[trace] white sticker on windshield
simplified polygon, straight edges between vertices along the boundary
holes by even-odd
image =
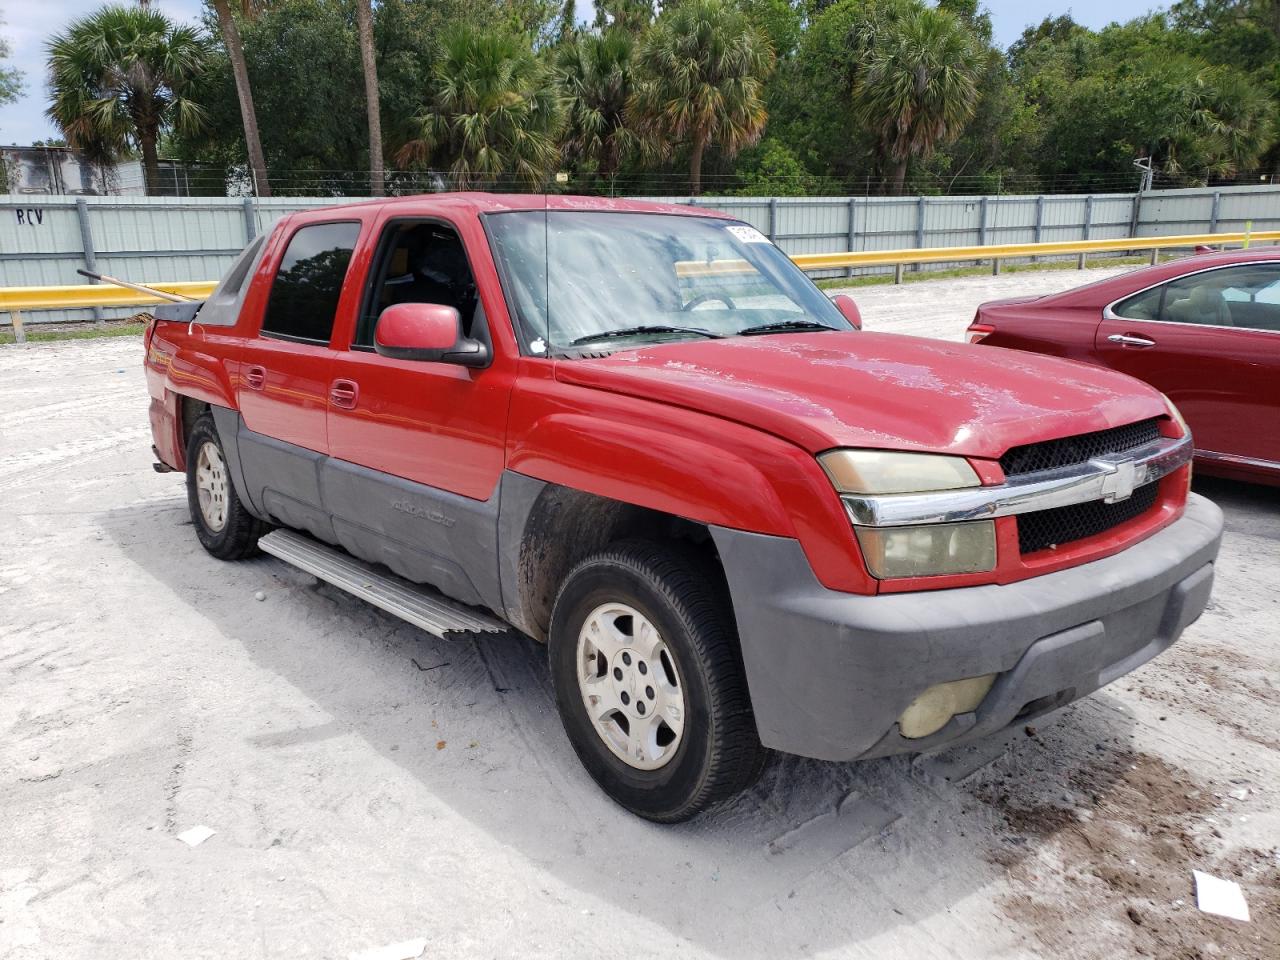
[[[747,225],[732,225],[727,228],[731,234],[744,243],[772,243],[769,239],[754,227]]]

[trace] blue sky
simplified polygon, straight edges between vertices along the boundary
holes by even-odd
[[[28,144],[35,140],[56,136],[56,130],[43,118],[44,102],[43,47],[49,35],[61,29],[68,21],[101,5],[101,0],[48,0],[19,2],[0,0],[0,32],[9,40],[13,53],[8,65],[17,67],[24,73],[26,84],[25,96],[16,103],[0,108],[0,143]],[[1126,20],[1169,5],[1155,0],[983,0],[992,13],[996,39],[1003,47],[1014,41],[1026,25],[1037,23],[1046,16],[1070,12],[1077,21],[1091,27],[1100,27],[1116,20]],[[201,6],[200,0],[157,0],[154,5],[174,19],[194,21],[198,18]]]

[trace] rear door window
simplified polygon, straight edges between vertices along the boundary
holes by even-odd
[[[327,344],[330,339],[341,290],[360,230],[360,221],[344,221],[303,226],[291,237],[271,288],[262,327],[263,335],[307,342]]]

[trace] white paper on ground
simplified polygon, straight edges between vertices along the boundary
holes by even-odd
[[[178,835],[176,838],[191,847],[197,846],[215,834],[215,831],[204,825],[198,825]]]
[[[424,952],[426,945],[426,938],[418,938],[411,940],[374,948],[349,954],[349,960],[415,960]]]
[[[1249,910],[1242,891],[1236,882],[1218,878],[1200,871],[1192,870],[1196,886],[1197,906],[1201,911],[1243,921],[1250,921]]]

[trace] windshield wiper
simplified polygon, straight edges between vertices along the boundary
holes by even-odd
[[[710,338],[723,338],[722,334],[699,328],[669,325],[639,325],[630,327],[598,332],[579,337],[571,341],[571,345],[579,345],[607,339],[654,333],[688,333]]]
[[[745,336],[781,332],[791,330],[830,330],[834,331],[838,329],[816,321],[791,319],[793,320],[780,320],[745,328],[736,333],[740,336]]]

